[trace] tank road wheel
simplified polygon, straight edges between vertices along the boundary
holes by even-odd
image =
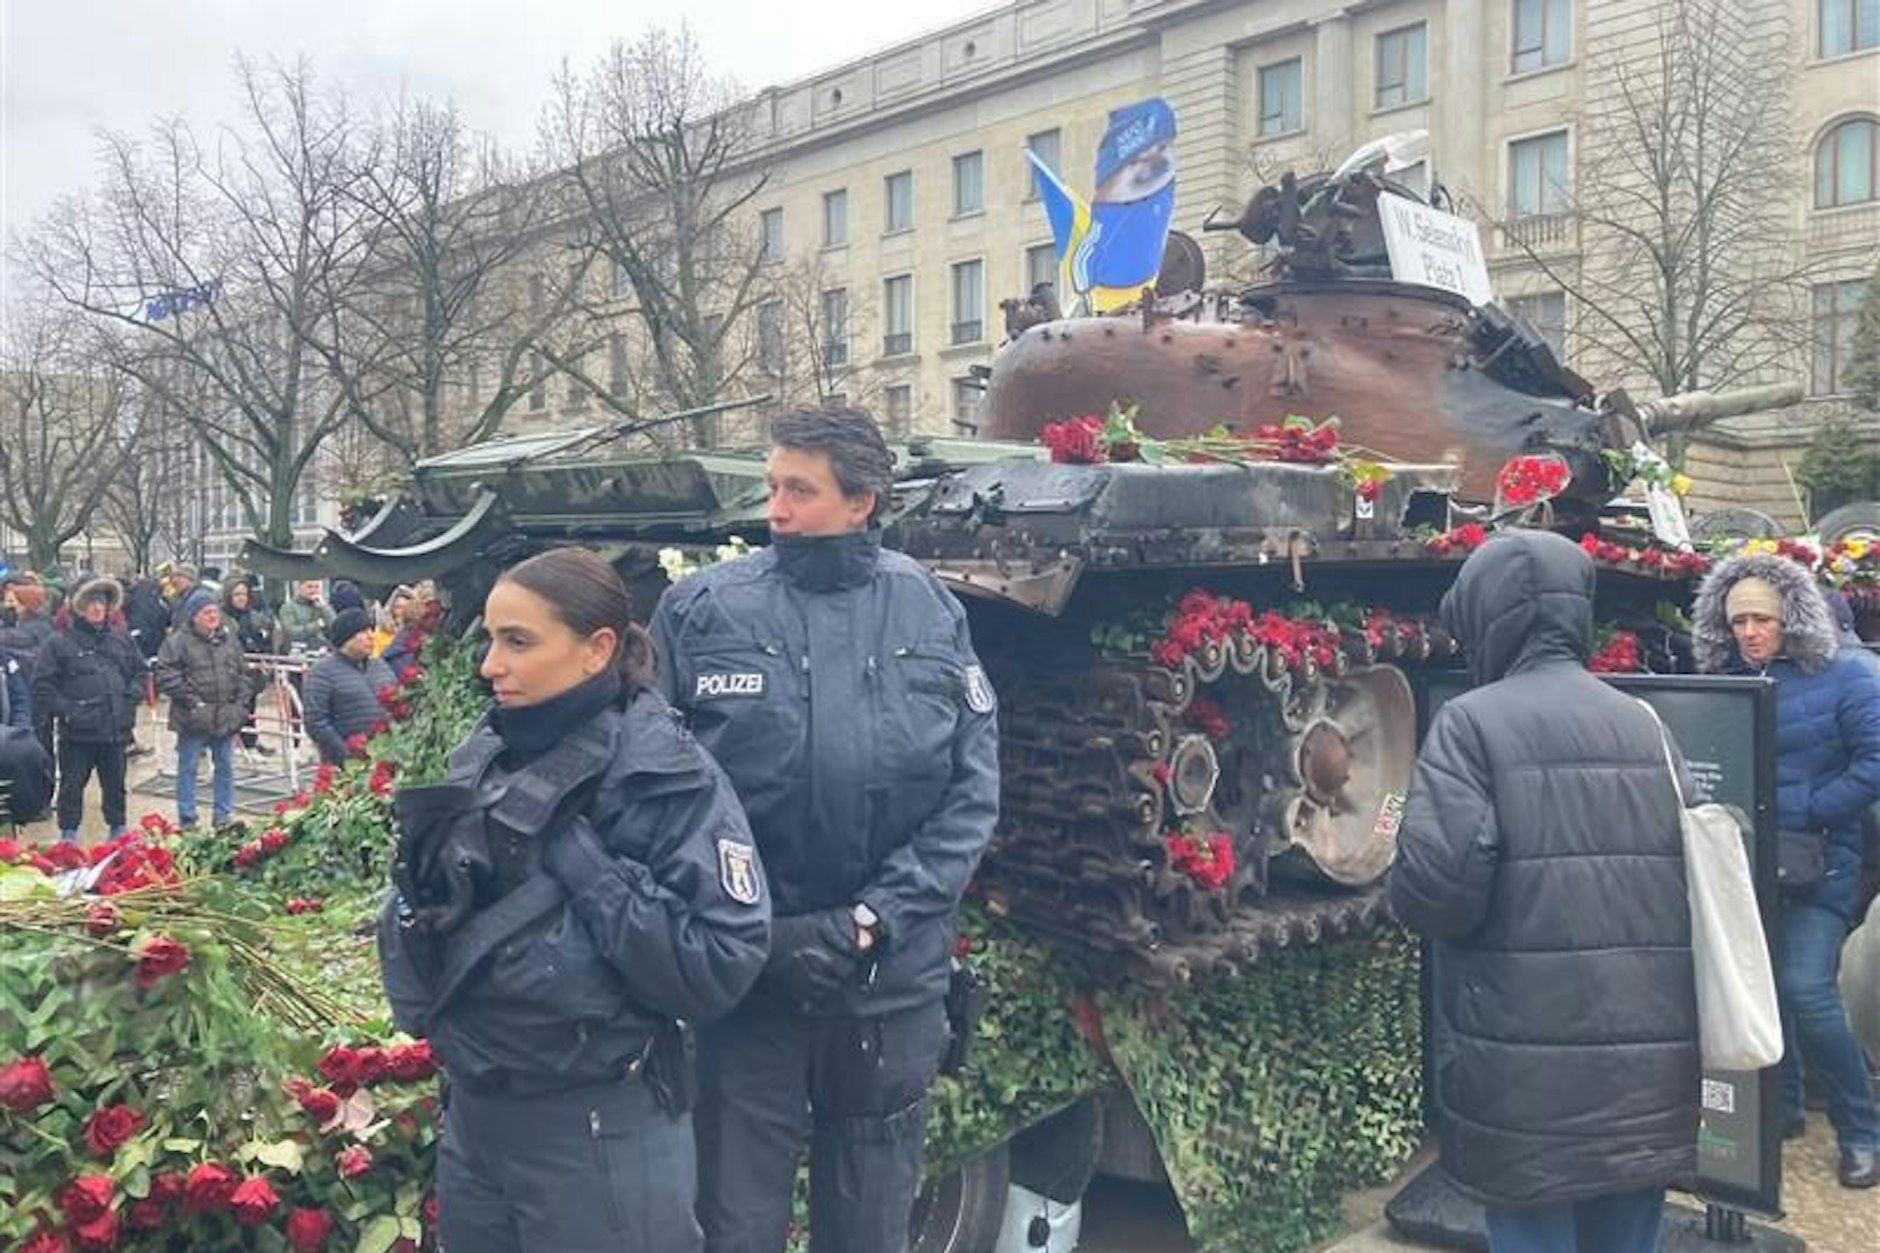
[[[1695,517],[1688,528],[1692,539],[1701,542],[1721,538],[1737,536],[1753,538],[1781,538],[1788,534],[1782,524],[1765,513],[1750,508],[1726,508],[1706,512]]]
[[[1008,1197],[1010,1171],[1007,1145],[1002,1143],[943,1176],[927,1180],[917,1196],[909,1221],[909,1253],[991,1253],[1002,1223]]]
[[[1870,542],[1880,540],[1880,503],[1868,501],[1847,504],[1831,511],[1817,521],[1815,529],[1821,544],[1825,546],[1849,539],[1862,539]]]

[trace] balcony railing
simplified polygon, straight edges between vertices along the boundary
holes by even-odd
[[[846,365],[849,360],[849,347],[846,341],[826,343],[823,347],[823,361],[826,368],[838,368]]]
[[[884,335],[883,342],[883,352],[885,356],[909,355],[913,350],[913,336],[911,332],[889,333]]]
[[[1501,231],[1504,248],[1534,250],[1571,250],[1577,247],[1576,218],[1570,213],[1544,213],[1514,217],[1502,225]]]
[[[983,337],[983,322],[979,320],[957,321],[951,324],[951,343],[955,345],[969,344],[979,342]]]

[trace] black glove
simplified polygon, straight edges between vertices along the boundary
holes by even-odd
[[[392,871],[394,884],[410,911],[410,926],[443,934],[461,924],[474,909],[480,880],[488,880],[492,867],[485,822],[487,809],[502,795],[501,790],[486,791],[462,785],[447,784],[401,788],[393,804],[399,839]]]
[[[771,930],[771,947],[763,977],[768,984],[797,1003],[814,1004],[857,984],[861,957],[852,913],[849,907],[838,907],[814,913],[773,919]]]

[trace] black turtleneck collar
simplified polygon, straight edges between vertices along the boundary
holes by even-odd
[[[489,723],[504,743],[503,756],[513,762],[531,759],[552,747],[567,733],[582,725],[618,700],[621,690],[621,677],[617,668],[611,668],[548,700],[532,705],[511,708],[492,706]]]
[[[822,536],[772,535],[772,546],[779,570],[792,585],[802,590],[815,593],[831,592],[861,586],[873,576],[880,554],[879,534],[870,529]]]

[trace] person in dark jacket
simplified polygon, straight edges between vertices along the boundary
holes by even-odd
[[[903,555],[882,549],[871,521],[890,486],[892,459],[871,417],[856,410],[811,410],[780,416],[772,427],[770,548],[696,573],[665,593],[652,622],[664,690],[730,777],[746,809],[777,896],[771,959],[749,1002],[701,1037],[701,1214],[709,1253],[779,1253],[785,1246],[798,1153],[810,1141],[810,1218],[819,1253],[892,1253],[904,1247],[919,1173],[930,1088],[948,1035],[944,1006],[957,905],[994,825],[999,800],[995,700],[974,653],[963,609],[927,570]]]
[[[131,637],[147,660],[153,660],[167,633],[171,613],[157,581],[147,577],[140,577],[133,580],[127,591],[125,609]]]
[[[495,692],[492,709],[453,755],[445,785],[401,791],[397,891],[379,916],[382,975],[399,1027],[430,1039],[451,1080],[436,1169],[441,1243],[454,1253],[697,1252],[700,1236],[693,1210],[697,1164],[690,1116],[684,1027],[728,1012],[764,966],[770,914],[762,868],[730,785],[651,687],[652,651],[645,632],[631,623],[626,589],[609,564],[584,549],[555,549],[515,566],[500,578],[484,606],[490,645],[480,670]]]
[[[199,589],[200,579],[198,568],[193,564],[186,562],[173,562],[168,564],[163,577],[164,595],[171,607],[171,617],[168,630],[172,635],[182,630],[189,624],[188,607],[191,594]]]
[[[256,593],[248,576],[236,575],[224,584],[221,600],[224,616],[247,656],[265,656],[274,653],[275,622],[265,603]],[[273,751],[262,742],[255,712],[258,692],[250,697],[241,734],[241,741],[245,749],[268,756]]]
[[[1417,761],[1387,888],[1397,918],[1434,942],[1437,1129],[1445,1172],[1487,1206],[1491,1249],[1654,1253],[1666,1186],[1695,1172],[1700,1075],[1694,975],[1679,809],[1657,722],[1646,709],[1589,673],[1595,576],[1591,560],[1577,545],[1552,533],[1519,531],[1495,537],[1469,558],[1442,604],[1443,623],[1463,645],[1473,689],[1438,710]]]
[[[1849,1189],[1880,1185],[1880,1115],[1865,1061],[1848,1025],[1836,977],[1842,942],[1857,919],[1866,810],[1880,797],[1880,678],[1865,655],[1847,646],[1813,573],[1785,557],[1754,552],[1721,563],[1705,578],[1692,609],[1696,664],[1703,672],[1761,674],[1777,680],[1776,808],[1778,828],[1824,844],[1823,873],[1812,886],[1783,890],[1776,977],[1785,1037],[1782,1090],[1785,1135],[1800,1135],[1804,1124],[1804,1068],[1821,1084],[1839,1144],[1838,1178]]]
[[[0,595],[0,604],[7,610],[8,624],[0,630],[0,645],[8,649],[30,677],[35,667],[39,651],[55,632],[48,609],[47,588],[36,574],[17,574]]]
[[[32,727],[30,680],[27,670],[9,650],[0,646],[0,725],[28,729]]]
[[[239,642],[225,624],[215,594],[201,587],[189,593],[181,607],[187,626],[169,636],[154,663],[157,688],[170,698],[169,726],[178,736],[178,822],[185,829],[197,823],[197,768],[206,749],[213,765],[213,821],[218,827],[232,820],[234,807],[233,739],[245,720],[247,701],[255,686]]]
[[[99,777],[104,818],[113,839],[127,830],[126,748],[131,738],[145,670],[143,659],[129,635],[110,621],[123,597],[116,580],[105,577],[82,582],[72,599],[73,616],[68,627],[51,638],[42,649],[33,678],[33,705],[36,719],[55,724],[59,780],[56,809],[61,840],[76,841],[83,812],[84,791],[94,770]]]
[[[384,716],[377,696],[382,688],[395,684],[393,673],[383,661],[371,656],[373,625],[364,610],[351,608],[338,612],[328,633],[331,651],[314,664],[304,683],[305,723],[325,763],[342,764],[350,755],[346,740],[355,735],[364,734]]]

